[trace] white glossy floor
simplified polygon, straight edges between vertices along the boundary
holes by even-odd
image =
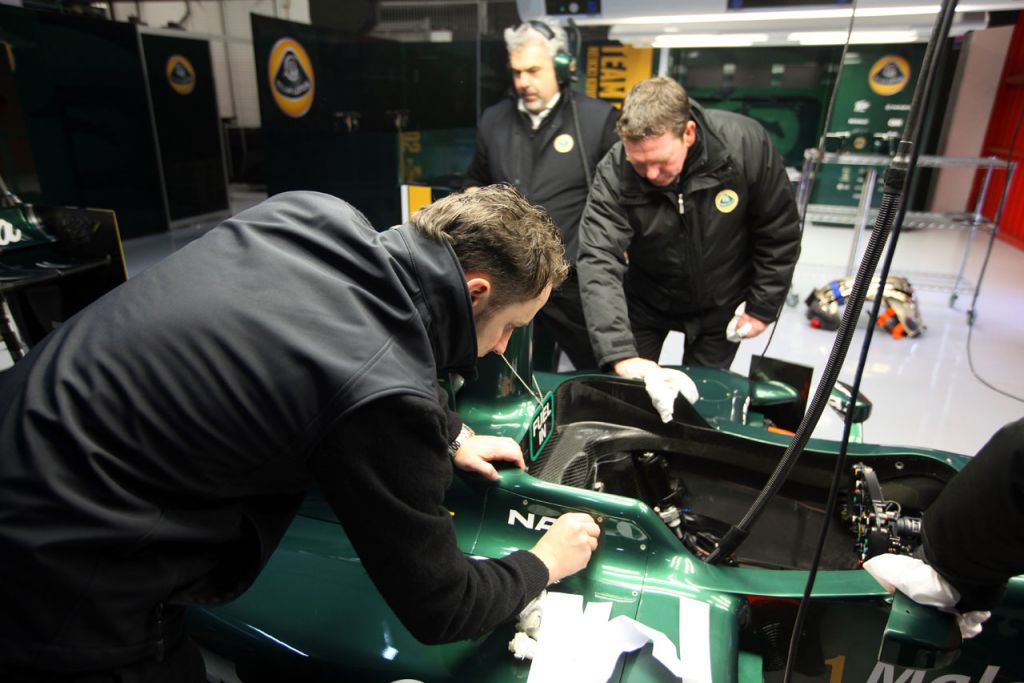
[[[895,340],[879,330],[875,333],[861,390],[875,404],[872,416],[865,425],[866,441],[937,448],[973,455],[1001,425],[1024,416],[1024,403],[1001,395],[982,384],[971,372],[968,361],[966,312],[972,295],[961,295],[954,308],[949,307],[949,291],[937,288],[957,273],[969,236],[965,230],[920,230],[904,232],[899,241],[892,274],[906,276],[915,287],[926,332],[916,339]],[[1024,398],[1024,253],[996,239],[989,269],[981,288],[971,343],[972,359],[979,375],[1004,391]],[[794,279],[794,290],[800,298],[796,307],[785,307],[767,355],[815,367],[814,382],[818,381],[836,334],[810,328],[803,299],[815,288],[845,274],[853,235],[852,229],[809,225],[805,232],[802,255]],[[204,233],[212,224],[205,224],[127,241],[124,247],[131,276]],[[977,281],[989,236],[980,232],[975,238],[965,273],[972,283]],[[762,353],[768,333],[743,344],[732,369],[746,375],[752,355]],[[838,439],[842,425],[837,415],[826,409],[815,435]],[[863,325],[854,340],[839,379],[852,381],[863,337]],[[231,212],[237,212],[261,200],[265,195],[233,188]],[[661,361],[679,362],[683,337],[674,334],[669,336]]]
[[[959,230],[905,230],[898,242],[891,274],[907,277],[914,286],[926,331],[917,338],[897,340],[876,329],[860,390],[875,404],[872,416],[865,425],[865,441],[937,448],[968,454],[974,454],[999,427],[1024,415],[1024,404],[987,388],[972,374],[968,361],[966,312],[971,303],[971,293],[961,295],[953,308],[949,307],[950,292],[937,289],[958,272],[969,234]],[[981,287],[971,342],[971,354],[977,374],[998,388],[1024,399],[1024,253],[997,239],[987,273]],[[815,367],[815,386],[826,363],[836,333],[810,328],[803,299],[815,288],[845,274],[853,235],[853,229],[810,225],[805,230],[802,255],[794,277],[794,290],[801,297],[797,307],[785,307],[767,355]],[[990,235],[981,232],[975,237],[965,272],[971,283],[976,283]],[[747,375],[751,356],[763,352],[768,333],[742,344],[732,370]],[[856,334],[839,378],[851,383],[858,362],[866,319],[860,331]],[[838,439],[843,428],[837,415],[827,408],[815,436]],[[681,357],[682,336],[669,336],[662,361]]]

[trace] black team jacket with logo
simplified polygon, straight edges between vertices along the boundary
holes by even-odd
[[[746,301],[746,313],[765,322],[773,320],[785,299],[800,250],[799,216],[783,161],[763,128],[751,118],[725,111],[707,110],[692,102],[692,115],[697,124],[698,139],[688,152],[680,180],[662,189],[641,178],[627,161],[622,143],[617,144],[598,166],[590,198],[580,224],[580,247],[577,263],[582,298],[592,344],[600,366],[638,355],[630,326],[630,316],[670,327],[676,318]]]
[[[53,333],[0,378],[0,669],[14,668],[77,672],[158,658],[179,634],[185,605],[221,603],[246,590],[274,550],[311,482],[319,484],[380,592],[414,635],[428,643],[476,637],[513,615],[545,586],[548,574],[541,560],[523,550],[496,561],[471,561],[460,552],[443,498],[452,476],[445,412],[437,397],[437,369],[473,367],[477,357],[474,324],[463,272],[449,244],[427,238],[408,224],[379,234],[349,204],[317,193],[286,193],[247,210],[105,296]]]
[[[586,96],[564,87],[559,101],[537,129],[533,130],[529,116],[517,110],[517,98],[507,98],[485,110],[477,129],[476,151],[464,181],[465,186],[479,186],[505,182],[513,185],[532,203],[544,207],[552,217],[559,229],[566,247],[566,256],[571,263],[575,261],[577,250],[577,228],[589,191],[583,170],[578,138],[567,96],[575,98],[589,169],[593,168],[618,139],[615,129],[617,111],[606,102]],[[565,136],[571,137],[572,145],[567,149]]]

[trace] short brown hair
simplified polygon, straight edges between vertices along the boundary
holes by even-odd
[[[477,191],[449,195],[421,209],[412,216],[411,223],[427,235],[447,240],[453,247],[465,273],[477,272],[491,277],[493,290],[492,306],[496,308],[533,299],[540,295],[549,284],[555,289],[564,281],[568,273],[563,242],[555,225],[544,209],[531,205],[513,186],[503,184],[481,187]]]
[[[670,78],[660,76],[639,82],[631,89],[624,102],[617,124],[618,135],[624,140],[639,140],[668,133],[681,137],[691,117],[691,107],[688,95],[682,86]]]

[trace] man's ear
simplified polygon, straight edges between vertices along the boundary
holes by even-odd
[[[485,277],[477,275],[467,275],[467,285],[471,298],[472,308],[475,313],[479,313],[482,310],[487,307],[493,288],[489,279]]]
[[[685,146],[688,149],[696,142],[696,123],[692,118],[686,125],[684,129],[682,139]]]

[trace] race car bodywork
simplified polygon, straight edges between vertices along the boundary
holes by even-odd
[[[840,517],[825,520],[824,510],[838,443],[814,439],[746,542],[729,562],[715,565],[702,560],[717,538],[744,513],[780,458],[790,437],[767,430],[760,407],[798,400],[796,392],[719,370],[687,369],[702,393],[695,407],[677,400],[675,421],[662,425],[640,384],[603,375],[535,374],[536,388],[549,395],[540,405],[515,376],[531,377],[527,334],[522,332],[509,353],[510,368],[494,357],[482,363],[480,379],[455,394],[458,412],[476,431],[521,438],[529,472],[505,468],[496,484],[474,475],[457,475],[447,499],[462,550],[471,556],[498,557],[532,546],[553,520],[566,511],[587,511],[599,521],[603,535],[588,568],[550,589],[581,595],[585,602],[611,603],[611,617],[627,616],[664,633],[677,646],[689,680],[721,683],[781,680],[790,633],[821,524],[831,525],[794,666],[795,680],[835,683],[988,683],[1023,680],[1024,578],[1013,579],[1005,599],[979,637],[961,644],[953,618],[886,593],[859,565],[865,555],[882,550],[908,551],[916,544],[913,522],[968,458],[935,450],[850,444]],[[190,631],[207,653],[211,680],[273,681],[526,681],[531,663],[515,660],[507,649],[515,627],[511,623],[478,640],[429,647],[414,640],[382,600],[330,509],[316,491],[311,491],[285,538],[254,586],[237,601],[219,608],[193,611]],[[620,657],[610,680],[632,683],[678,680],[655,659],[650,645]]]

